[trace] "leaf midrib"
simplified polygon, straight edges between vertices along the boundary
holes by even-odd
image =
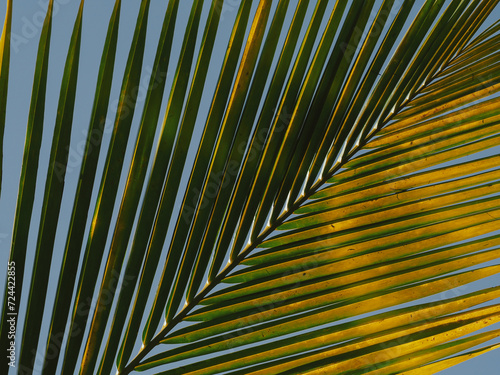
[[[189,302],[182,309],[171,321],[167,323],[158,334],[154,336],[152,340],[144,345],[137,354],[123,369],[121,374],[126,375],[133,371],[136,366],[140,364],[141,360],[160,343],[160,341],[184,319],[192,309],[198,306],[199,302],[204,298],[251,252],[256,248],[283,223],[291,215],[300,207],[339,170],[383,128],[387,124],[395,117],[423,90],[428,86],[441,71],[445,69],[448,64],[446,64],[435,71],[432,77],[427,81],[412,95],[405,100],[378,125],[376,130],[358,144],[353,146],[351,150],[346,150],[346,158],[336,165],[326,173],[294,202],[289,209],[284,212],[277,218],[275,222],[265,228],[257,237],[254,242],[249,245],[236,256],[233,262],[230,263],[209,283]]]
[[[320,179],[306,192],[296,201],[280,216],[257,237],[253,243],[248,246],[235,257],[234,261],[230,263],[209,283],[160,331],[150,342],[144,345],[136,356],[123,369],[122,374],[129,374],[151,350],[153,350],[160,342],[177,324],[181,322],[194,307],[198,306],[199,302],[209,293],[237,266],[244,260],[247,255],[256,248],[286,220],[291,215],[311,196],[331,178],[349,159],[340,163],[331,170]],[[359,149],[363,147],[371,138],[377,134],[378,128],[371,136],[352,150],[351,157]],[[395,111],[385,122],[389,121],[395,115],[400,111]]]

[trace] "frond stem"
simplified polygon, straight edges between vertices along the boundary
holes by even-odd
[[[273,223],[262,232],[259,235],[253,243],[248,245],[244,250],[240,252],[233,262],[229,263],[213,280],[213,281],[205,286],[170,322],[148,343],[143,347],[132,361],[119,373],[123,375],[129,374],[152,349],[156,347],[160,342],[177,324],[181,322],[194,307],[198,305],[201,300],[217,285],[252,251],[260,244],[278,227],[315,192],[320,186],[324,184],[327,179],[321,179],[296,201],[292,204],[290,208],[285,212]],[[335,168],[335,172],[340,167],[339,166]]]
[[[252,251],[260,244],[296,210],[330,178],[341,168],[344,163],[340,163],[334,167],[315,183],[296,201],[269,226],[262,231],[253,243],[249,245],[238,254],[234,261],[230,263],[209,283],[154,337],[151,341],[143,346],[136,356],[124,368],[120,374],[125,375],[133,371],[150,351],[154,349],[169,332],[188,315],[191,310],[198,305],[201,300],[207,296],[213,289],[217,285]],[[363,140],[350,151],[348,160],[372,138],[401,110],[414,98],[410,98],[404,102],[391,114],[383,122],[368,138]]]

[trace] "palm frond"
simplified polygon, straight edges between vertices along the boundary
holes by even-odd
[[[20,349],[17,366],[24,373],[127,374],[136,371],[167,374],[432,374],[499,347],[500,287],[495,285],[500,269],[500,168],[500,66],[498,0],[446,0],[288,1],[169,1],[164,8],[160,31],[150,29],[157,4],[141,1],[131,43],[125,46],[119,39],[128,5],[115,0],[103,46],[80,172],[74,180],[66,173],[82,85],[86,84],[79,73],[86,52],[79,47],[86,37],[85,6],[81,0],[67,52],[45,180],[45,190],[38,215],[39,160],[45,156],[41,137],[48,127],[45,113],[50,73],[51,30],[57,4],[50,0],[40,37],[9,259],[16,269],[15,304],[10,303],[7,277],[0,334],[0,348],[9,351],[9,311],[19,312],[25,327],[17,326]],[[3,136],[7,99],[12,1],[8,1],[4,30],[0,42],[0,143]],[[106,120],[112,111],[112,89],[121,86],[109,145],[103,142]],[[151,44],[154,58],[150,77],[142,76]],[[123,73],[117,65],[121,48],[129,53]],[[71,211],[67,232],[60,219]],[[44,353],[40,366],[35,363],[39,352]],[[57,235],[64,240],[64,248],[58,248]],[[182,12],[192,7],[185,20]],[[56,272],[58,283],[49,281]]]

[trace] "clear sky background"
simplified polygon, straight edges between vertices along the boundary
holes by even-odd
[[[0,265],[6,268],[14,218],[34,69],[41,27],[45,13],[47,0],[15,1],[11,33],[17,37],[11,43],[10,77],[4,147],[3,184],[0,206]],[[101,54],[114,1],[86,0],[84,12],[80,67],[69,164],[52,268],[59,270],[80,167],[81,153],[77,146],[85,141],[90,118]],[[69,41],[80,0],[56,0],[53,20],[44,130],[37,183],[39,187],[36,196],[32,220],[32,234],[29,238],[26,268],[28,275],[31,270],[45,183],[45,179],[61,81]],[[117,102],[140,2],[136,1],[123,1],[120,19],[119,41],[115,69],[115,79],[111,94],[111,105]],[[239,0],[227,0],[223,9],[219,35],[218,49],[214,54],[215,59],[208,76],[207,87],[200,112],[202,120],[209,108],[211,95],[219,74],[218,68],[223,57],[238,5]],[[152,68],[158,39],[168,1],[153,0],[150,7],[148,32],[142,80],[145,86]],[[172,54],[161,116],[163,116],[183,36],[184,29],[192,4],[192,0],[181,0]],[[462,375],[475,373],[488,374],[498,373],[499,351],[489,353],[443,372],[448,375]],[[144,103],[139,101],[130,135],[129,147],[125,160],[130,160],[139,120]],[[499,275],[467,286],[456,293],[469,293],[476,289],[500,284]],[[111,131],[107,131],[104,136],[100,162],[97,177],[101,175]],[[51,277],[48,302],[54,295],[58,275],[55,271]],[[22,307],[26,304],[29,283],[25,280],[25,292],[21,298]],[[0,0],[0,18],[3,23],[6,0]],[[500,8],[498,6],[487,23],[500,18]],[[454,292],[450,292],[446,295],[434,296],[425,301],[452,297]],[[124,167],[119,194],[122,190],[128,168]],[[210,1],[206,1],[202,20],[206,15]],[[96,199],[98,188],[94,187],[92,208]],[[50,314],[44,320],[44,328],[48,329]],[[193,137],[195,145],[201,133],[197,131]],[[18,322],[18,333],[23,325],[22,316]],[[115,120],[111,110],[107,117],[111,121]],[[290,8],[294,9],[297,1],[292,0]],[[487,154],[498,153],[496,149],[489,150]],[[202,121],[197,126],[199,130],[203,125]],[[422,4],[423,0],[417,0],[416,4]],[[22,338],[18,335],[17,342]]]

